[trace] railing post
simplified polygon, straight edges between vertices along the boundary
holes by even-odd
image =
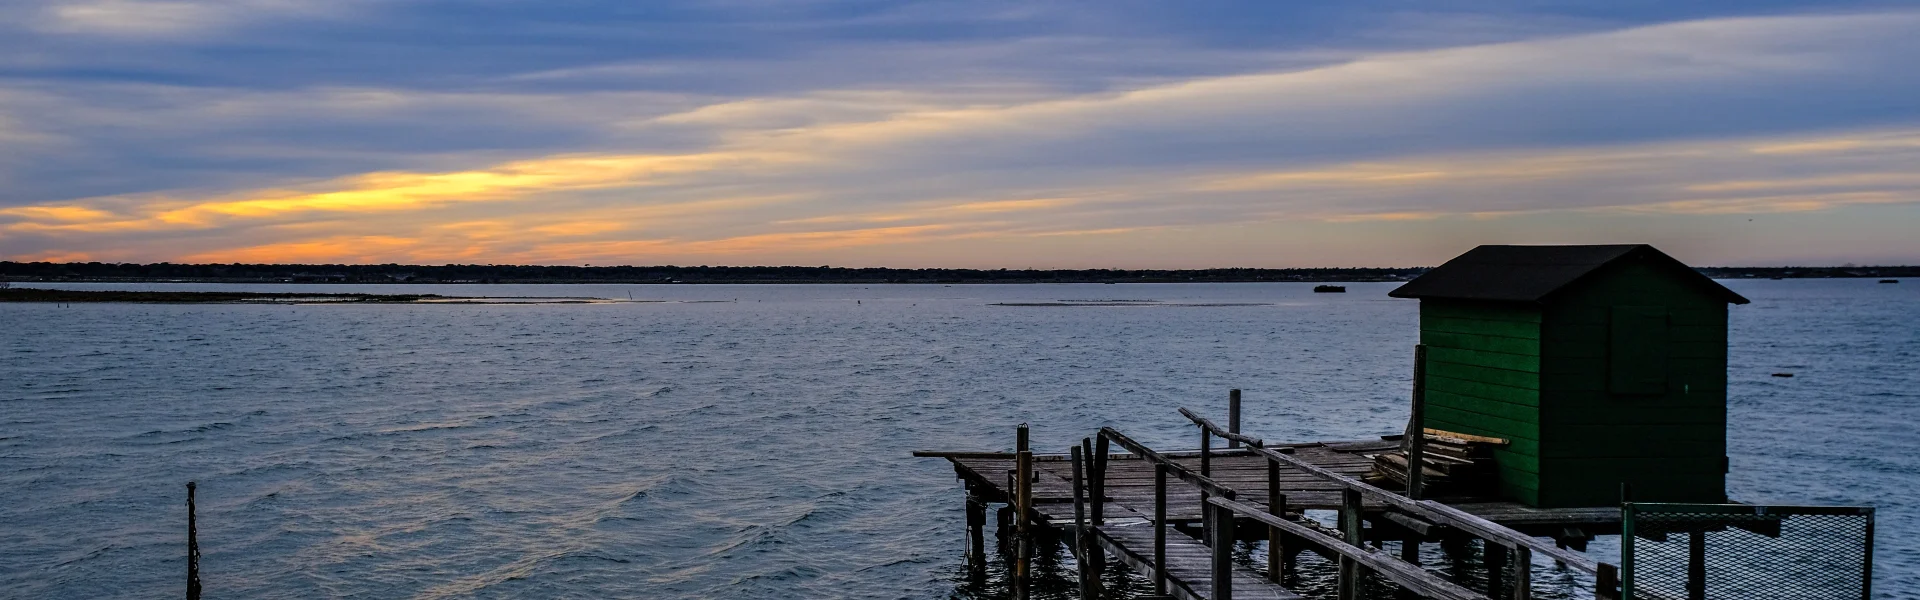
[[[1276,583],[1281,583],[1285,576],[1285,563],[1286,545],[1281,531],[1278,527],[1268,526],[1268,566],[1269,578]],[[1270,459],[1267,462],[1268,496],[1268,513],[1284,520],[1287,501],[1285,495],[1280,492],[1279,477],[1279,463]]]
[[[1073,489],[1075,522],[1074,541],[1074,552],[1077,557],[1079,587],[1082,600],[1093,600],[1094,596],[1089,580],[1091,554],[1088,550],[1088,525],[1086,519],[1084,487],[1083,449],[1081,445],[1075,445],[1070,450],[1073,474]]]
[[[1090,513],[1091,524],[1097,527],[1104,524],[1105,481],[1110,447],[1108,438],[1104,435],[1096,435],[1093,459],[1093,471],[1090,478],[1091,482],[1090,492],[1093,498]]]
[[[1154,562],[1154,573],[1153,578],[1155,594],[1164,597],[1169,593],[1166,560],[1167,481],[1169,466],[1163,463],[1155,463],[1155,471],[1154,534],[1153,540]]]
[[[1028,446],[1028,426],[1022,423],[1017,430],[1015,518],[1017,553],[1015,573],[1015,597],[1022,600],[1030,597],[1029,585],[1032,550],[1031,532],[1029,528],[1029,513],[1031,506],[1032,453]]]
[[[1228,432],[1236,434],[1241,433],[1241,390],[1237,389],[1230,390],[1228,424]],[[1234,449],[1240,447],[1240,443],[1236,440],[1228,440],[1228,449]]]
[[[1340,513],[1340,523],[1343,539],[1346,543],[1357,548],[1361,547],[1363,542],[1361,494],[1352,488],[1343,488],[1342,493],[1342,507]],[[1343,600],[1359,600],[1359,564],[1353,559],[1342,554],[1338,563],[1338,599]]]
[[[1212,549],[1211,574],[1213,594],[1212,600],[1232,600],[1232,550],[1234,539],[1234,515],[1233,510],[1209,503],[1203,505],[1203,511],[1211,515],[1209,522],[1212,530],[1209,536],[1213,541]]]
[[[1514,587],[1512,595],[1513,600],[1532,600],[1531,586],[1532,549],[1524,546],[1517,546],[1512,549],[1512,567],[1514,578]]]
[[[1207,509],[1207,499],[1211,495],[1203,488],[1199,494],[1202,522],[1202,541],[1210,547],[1214,542],[1212,535],[1214,529],[1212,525],[1213,512]],[[1210,461],[1211,435],[1204,425],[1196,425],[1200,435],[1200,475],[1204,477],[1211,477],[1210,468]]]
[[[1411,398],[1411,411],[1409,423],[1407,457],[1408,461],[1407,496],[1412,499],[1421,499],[1424,489],[1424,433],[1425,381],[1427,348],[1423,343],[1415,347],[1414,379]]]

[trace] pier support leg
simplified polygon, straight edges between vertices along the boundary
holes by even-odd
[[[1485,543],[1484,550],[1485,569],[1488,577],[1488,597],[1493,598],[1501,598],[1504,587],[1508,558],[1508,548],[1502,545],[1490,541]]]
[[[984,531],[984,527],[986,520],[986,505],[976,496],[969,494],[966,500],[965,507],[967,534],[969,546],[968,551],[968,564],[971,570],[976,572],[983,571],[986,565]]]
[[[1415,565],[1420,564],[1419,556],[1421,539],[1412,535],[1402,540],[1399,551],[1399,559]],[[1418,600],[1419,596],[1412,592],[1403,588],[1397,592],[1395,598],[1399,600]]]
[[[998,546],[997,551],[1003,555],[1009,556],[1013,554],[1013,537],[1012,533],[1014,509],[1010,506],[1003,506],[996,511],[996,535]]]
[[[1689,532],[1689,551],[1687,585],[1688,600],[1706,600],[1706,535],[1704,531]]]

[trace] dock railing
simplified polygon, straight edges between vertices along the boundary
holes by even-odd
[[[1531,600],[1531,561],[1536,553],[1595,577],[1596,600],[1617,600],[1620,596],[1620,573],[1617,565],[1602,563],[1439,502],[1414,499],[1326,469],[1291,455],[1292,447],[1269,448],[1262,440],[1228,430],[1188,409],[1180,407],[1179,412],[1198,426],[1202,433],[1201,461],[1204,475],[1209,460],[1211,436],[1237,441],[1268,460],[1269,509],[1263,511],[1238,502],[1229,502],[1233,511],[1269,525],[1269,573],[1278,582],[1283,573],[1282,549],[1286,541],[1283,533],[1306,538],[1340,554],[1339,587],[1341,599],[1358,598],[1358,569],[1362,564],[1417,593],[1427,594],[1424,584],[1403,582],[1400,578],[1412,575],[1407,569],[1427,573],[1417,563],[1417,550],[1403,549],[1403,556],[1386,562],[1376,553],[1361,548],[1362,499],[1373,499],[1409,516],[1436,525],[1446,526],[1486,541],[1491,552],[1507,555],[1513,586],[1510,597],[1516,600]],[[1279,467],[1283,464],[1341,486],[1343,499],[1339,520],[1343,547],[1325,546],[1326,535],[1306,527],[1317,536],[1305,536],[1298,531],[1306,526],[1285,519],[1285,496],[1279,493]],[[1448,598],[1451,591],[1436,586],[1427,597]],[[1499,574],[1490,572],[1490,589],[1498,589]],[[1233,394],[1230,412],[1237,413],[1238,394]],[[1286,522],[1288,526],[1275,526],[1274,522]]]
[[[1102,427],[1097,436],[1097,448],[1093,455],[1094,465],[1087,481],[1090,491],[1091,525],[1097,527],[1103,524],[1105,466],[1109,442],[1119,445],[1155,467],[1155,494],[1153,518],[1154,587],[1156,596],[1169,595],[1166,548],[1167,506],[1167,482],[1170,475],[1199,489],[1203,498],[1216,497],[1233,500],[1238,492],[1215,481],[1205,474],[1197,473],[1110,427]],[[1231,598],[1231,545],[1233,538],[1233,519],[1230,514],[1221,520],[1216,513],[1223,510],[1210,504],[1202,504],[1204,537],[1212,551],[1211,583],[1216,598]],[[1089,531],[1082,522],[1082,531]]]

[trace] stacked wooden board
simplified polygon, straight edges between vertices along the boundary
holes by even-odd
[[[1424,495],[1428,497],[1459,496],[1493,496],[1498,484],[1498,473],[1493,451],[1509,444],[1508,440],[1430,429],[1424,432],[1423,466]],[[1389,482],[1400,488],[1406,487],[1409,460],[1404,442],[1400,448],[1372,455],[1374,469],[1366,478],[1374,482]]]

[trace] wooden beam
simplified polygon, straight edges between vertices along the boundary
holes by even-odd
[[[1335,552],[1373,570],[1394,583],[1413,590],[1425,597],[1443,600],[1489,600],[1485,596],[1447,580],[1418,566],[1403,562],[1384,551],[1375,551],[1347,543],[1311,527],[1271,515],[1257,507],[1224,498],[1212,498],[1209,503],[1223,507],[1272,527],[1278,528]]]

